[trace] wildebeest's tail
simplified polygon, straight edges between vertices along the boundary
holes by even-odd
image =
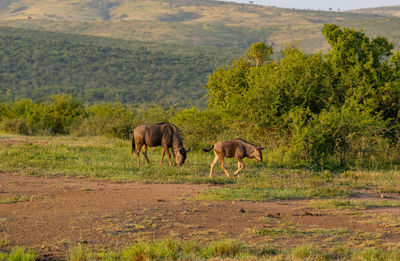
[[[212,147],[208,149],[204,148],[203,149],[204,152],[208,152],[214,148],[214,144]]]
[[[132,133],[132,153],[134,153],[135,149],[135,143],[134,134],[134,130]]]

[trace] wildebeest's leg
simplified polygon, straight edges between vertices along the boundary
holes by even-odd
[[[140,156],[141,147],[144,145],[139,144],[138,145],[135,152],[136,153],[138,166],[140,167],[140,159],[139,154]]]
[[[171,155],[169,151],[169,148],[168,147],[164,147],[166,148],[164,149],[167,154],[169,162],[169,164],[172,168],[172,165],[173,167],[171,159]]]
[[[149,157],[148,159],[147,152],[147,146],[145,143],[143,146],[143,154],[145,158],[148,163],[149,164],[150,164]]]
[[[212,178],[212,175],[214,166],[217,162],[219,158],[216,154],[215,157],[212,163],[211,162],[210,176],[209,174],[210,178]]]
[[[239,173],[245,166],[245,165],[241,158],[236,159],[238,160],[238,169],[234,174],[234,176],[238,175],[239,177]]]
[[[163,159],[165,154],[165,150],[163,146],[162,151],[160,163],[161,166],[163,163]]]
[[[224,163],[224,158],[222,155],[220,158],[221,163],[221,167],[223,171],[224,171],[228,178],[230,178],[230,176],[228,172],[225,168]]]

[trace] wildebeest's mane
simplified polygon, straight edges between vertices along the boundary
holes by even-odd
[[[160,125],[167,124],[174,126],[178,134],[178,137],[179,141],[183,143],[184,136],[183,133],[180,128],[179,128],[175,125],[169,122],[161,122],[156,124]]]
[[[258,146],[252,143],[247,141],[240,138],[237,138],[234,140],[238,140],[250,145],[255,147],[259,147]]]

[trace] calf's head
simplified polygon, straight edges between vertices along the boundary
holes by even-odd
[[[249,157],[254,159],[258,162],[261,162],[263,160],[262,155],[262,149],[263,151],[264,147],[256,147],[253,152],[249,155]]]

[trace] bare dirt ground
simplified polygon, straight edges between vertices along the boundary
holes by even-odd
[[[193,200],[200,191],[207,189],[207,185],[117,183],[113,182],[61,177],[51,178],[19,176],[8,173],[0,173],[0,200],[16,198],[15,202],[0,204],[0,239],[9,243],[0,245],[0,250],[7,250],[16,244],[39,249],[43,259],[58,259],[64,256],[70,247],[79,243],[100,249],[116,248],[126,246],[140,239],[158,239],[166,237],[177,237],[183,239],[194,239],[204,237],[211,239],[226,238],[239,238],[248,242],[260,243],[265,242],[288,246],[298,243],[299,239],[278,237],[274,239],[254,236],[254,229],[294,226],[298,229],[320,228],[325,229],[344,229],[375,233],[380,233],[379,241],[398,242],[400,238],[399,228],[394,226],[389,229],[367,221],[376,214],[400,215],[400,208],[385,208],[366,210],[357,215],[348,211],[338,210],[318,210],[310,208],[308,200],[275,201],[271,202],[209,202]],[[364,193],[359,193],[358,199],[380,200],[380,195]]]

